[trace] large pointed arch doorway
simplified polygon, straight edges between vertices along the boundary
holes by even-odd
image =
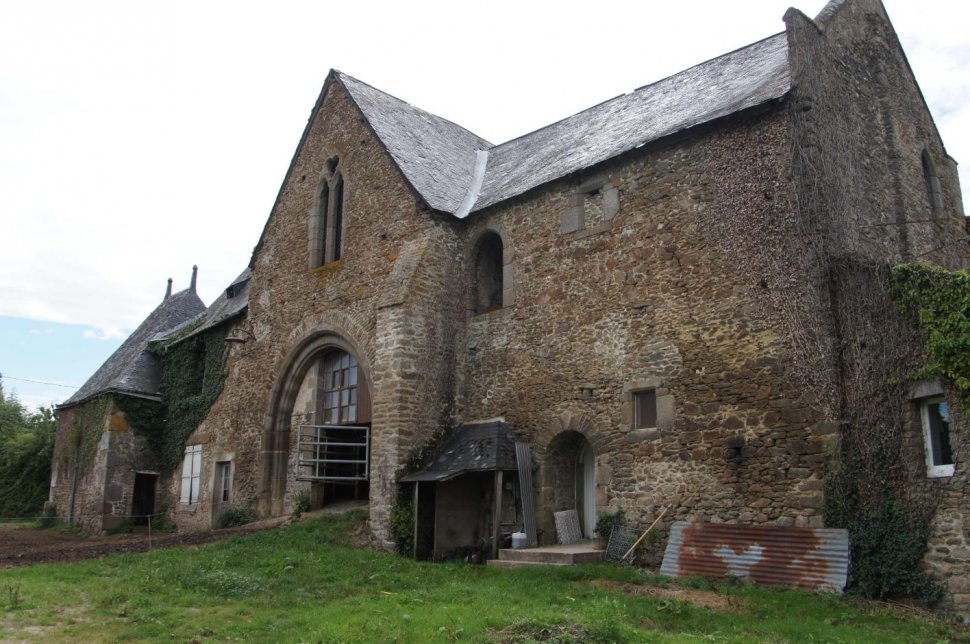
[[[371,397],[366,365],[360,362],[353,347],[340,337],[329,333],[322,333],[307,338],[291,355],[286,369],[277,382],[264,443],[267,447],[263,453],[264,490],[261,496],[261,510],[267,514],[282,514],[291,510],[298,494],[309,492],[312,509],[350,500],[366,501],[369,496],[370,461]]]

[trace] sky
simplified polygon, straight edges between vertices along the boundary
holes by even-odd
[[[721,0],[557,2],[493,0],[487,3],[439,2],[170,1],[162,3],[49,0],[5,4],[0,29],[0,316],[0,366],[4,388],[30,406],[55,404],[69,397],[160,301],[170,276],[177,291],[188,286],[193,264],[199,264],[199,294],[207,304],[247,265],[328,69],[337,69],[500,143],[785,29],[781,18],[792,0]],[[970,5],[966,0],[884,0],[950,155],[960,161],[964,187],[970,184]],[[824,0],[805,0],[795,6],[813,18],[825,4]]]

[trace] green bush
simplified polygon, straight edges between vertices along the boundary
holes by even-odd
[[[309,490],[303,489],[298,492],[295,498],[292,513],[294,517],[299,518],[304,513],[309,511],[311,507],[310,495]]]
[[[258,518],[258,513],[251,503],[247,502],[230,504],[225,507],[219,518],[218,523],[218,528],[225,528],[243,525],[256,521]]]
[[[619,509],[614,512],[604,512],[599,514],[596,524],[595,530],[598,536],[604,541],[609,539],[614,527],[622,526],[626,523],[624,511]]]

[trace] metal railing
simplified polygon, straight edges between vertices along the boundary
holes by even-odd
[[[297,481],[319,481],[342,482],[365,481],[369,480],[370,430],[369,426],[327,425],[297,425],[297,450],[296,471]]]

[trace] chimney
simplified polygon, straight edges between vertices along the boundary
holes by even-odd
[[[168,278],[167,282],[167,286],[165,294],[163,301],[167,300],[171,295],[172,293],[172,288],[173,282],[172,278]]]
[[[193,267],[191,280],[189,290],[194,293],[196,292],[198,266],[194,265]]]

